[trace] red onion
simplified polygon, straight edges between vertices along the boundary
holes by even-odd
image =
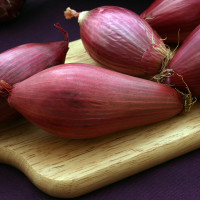
[[[141,14],[141,17],[145,19],[152,27],[154,29],[158,32],[161,37],[166,38],[167,36],[167,38],[166,42],[173,43],[178,43],[178,39],[181,42],[196,28],[196,26],[200,24],[200,0],[155,0],[153,4],[146,10]],[[178,34],[180,28],[180,37],[178,38]]]
[[[25,0],[0,0],[0,23],[3,22],[9,21],[14,18],[16,18],[19,14],[25,2]]]
[[[74,63],[56,66],[38,73],[27,79],[11,87],[3,81],[1,81],[2,88],[0,93],[6,96],[9,92],[8,100],[9,104],[29,120],[36,125],[48,132],[59,136],[76,139],[81,139],[97,137],[114,132],[152,123],[167,119],[179,113],[183,110],[183,98],[176,90],[163,84],[158,83],[151,81],[134,77],[103,68],[86,64]]]
[[[178,50],[171,62],[167,68],[168,69],[172,69],[173,71],[173,76],[170,77],[165,80],[165,83],[170,84],[174,86],[180,90],[186,92],[188,91],[187,87],[188,87],[193,96],[200,97],[200,24],[187,38]]]
[[[154,32],[146,21],[142,19],[135,13],[127,9],[114,6],[104,6],[88,11],[78,13],[68,7],[65,12],[65,17],[68,19],[72,17],[77,17],[80,25],[80,33],[83,44],[89,54],[96,60],[106,66],[117,71],[131,75],[147,78],[151,77],[157,73],[160,69],[163,61],[169,53],[160,37],[156,34]]]
[[[45,69],[59,64],[63,64],[65,60],[66,53],[68,50],[68,36],[67,32],[62,29],[59,24],[54,25],[60,29],[63,33],[65,37],[64,41],[53,42],[47,43],[31,43],[18,46],[8,50],[0,54],[0,80],[4,80],[11,85],[22,81],[36,73]],[[0,122],[8,120],[13,118],[17,114],[15,110],[9,107],[8,103],[4,99],[0,98],[0,107],[1,113],[0,118]]]

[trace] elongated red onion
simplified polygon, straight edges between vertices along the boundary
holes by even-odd
[[[51,42],[47,43],[30,43],[18,46],[8,50],[0,54],[0,80],[4,80],[11,85],[22,81],[36,73],[50,67],[60,64],[64,64],[66,54],[68,50],[68,36],[67,32],[62,29],[59,24],[54,25],[60,29],[63,33],[65,37],[64,41]],[[0,97],[0,122],[2,122],[14,118],[17,114],[14,109],[9,107],[8,103],[4,99]]]
[[[19,14],[25,2],[25,0],[0,0],[0,23],[3,22],[10,21],[12,19],[16,18]]]
[[[181,95],[174,89],[165,85],[151,81],[134,77],[110,70],[86,64],[74,63],[56,66],[38,73],[23,81],[14,85],[13,88],[1,81],[2,88],[0,94],[5,94],[9,93],[8,101],[10,105],[18,111],[25,117],[33,123],[48,132],[59,136],[76,139],[92,138],[118,131],[152,123],[167,119],[179,113],[183,110],[183,100]]]
[[[173,76],[166,78],[165,83],[170,84],[174,86],[182,91],[186,92],[189,91],[185,88],[188,87],[193,96],[200,97],[200,24],[187,38],[177,52],[173,58],[167,69],[172,69],[174,73],[173,72]]]
[[[89,54],[97,61],[110,68],[123,73],[140,77],[149,78],[156,74],[160,70],[163,60],[169,53],[160,37],[152,30],[148,23],[133,12],[124,8],[113,6],[103,6],[92,10],[78,13],[74,10],[67,8],[65,12],[65,17],[68,19],[72,17],[77,17],[80,25],[80,33],[83,44]]]
[[[156,30],[161,37],[166,38],[167,36],[167,38],[166,42],[173,43],[178,43],[178,39],[181,42],[196,28],[196,26],[200,24],[200,0],[155,0],[153,4],[141,14],[141,17],[145,19],[152,27],[152,28]],[[180,37],[178,38],[178,34],[180,28]]]

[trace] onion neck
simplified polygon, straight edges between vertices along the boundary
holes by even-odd
[[[64,15],[66,19],[70,19],[74,17],[77,18],[79,17],[79,13],[75,10],[74,10],[69,7],[65,10]]]
[[[61,32],[64,36],[64,41],[70,42],[69,41],[69,37],[68,32],[64,29],[63,29],[59,23],[57,23],[53,25],[57,28],[57,29],[61,31]]]
[[[86,11],[80,12],[80,13],[74,10],[69,7],[65,10],[64,15],[66,19],[70,19],[74,17],[74,18],[78,18],[78,21],[80,25],[82,22],[87,16],[89,12],[90,11]]]
[[[89,11],[84,11],[80,13],[78,19],[78,23],[81,24],[83,20],[85,20],[87,16],[89,13]]]

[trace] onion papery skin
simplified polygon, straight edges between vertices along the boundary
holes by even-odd
[[[166,84],[170,84],[178,89],[187,93],[186,86],[187,85],[192,95],[199,98],[200,96],[200,24],[187,38],[178,50],[167,68],[169,69],[173,69],[174,73],[174,75],[169,78],[165,80]]]
[[[167,38],[165,43],[173,43],[177,44],[179,42],[183,42],[186,37],[200,24],[200,1],[198,0],[155,0],[140,16],[144,19],[151,25],[153,29],[155,29],[162,38]],[[179,29],[180,29],[180,33],[179,34]]]
[[[22,9],[25,2],[25,0],[0,0],[0,23],[6,22],[11,20],[17,17],[19,14],[21,10]]]
[[[92,10],[87,13],[83,12],[79,14],[80,33],[83,44],[88,53],[96,60],[109,68],[126,74],[149,79],[156,74],[160,70],[163,60],[166,56],[167,50],[163,42],[158,35],[154,32],[146,21],[142,19],[135,13],[125,8],[113,6],[103,6]]]
[[[26,118],[39,127],[50,133],[63,137],[74,139],[84,139],[97,137],[118,131],[153,123],[167,119],[176,115],[183,110],[183,98],[176,90],[163,84],[131,76],[103,68],[81,63],[71,63],[53,67],[38,73],[23,81],[14,85],[8,98],[8,103]]]
[[[39,43],[31,43],[18,46],[1,53],[0,56],[0,80],[3,80],[12,85],[19,82],[24,80],[29,77],[47,68],[64,63],[67,51],[68,51],[68,41],[57,41],[59,42]],[[16,111],[8,105],[7,101],[0,96],[0,122],[7,121],[16,117],[17,115]]]

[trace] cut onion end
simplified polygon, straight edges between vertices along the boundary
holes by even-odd
[[[79,13],[69,7],[65,10],[64,15],[66,19],[70,19],[74,17],[77,18],[79,17]]]
[[[13,87],[11,86],[3,80],[1,80],[0,83],[0,96],[6,98],[8,97]]]

